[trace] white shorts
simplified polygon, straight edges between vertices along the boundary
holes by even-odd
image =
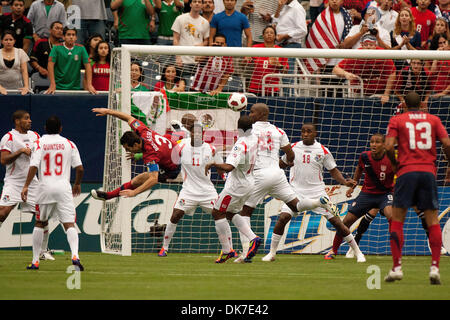
[[[318,207],[310,211],[319,214],[326,217],[327,220],[334,217],[334,215],[326,210],[327,209],[320,207]],[[284,212],[289,214],[293,217],[297,217],[300,212],[295,212],[290,209],[286,204],[283,204],[280,210],[280,212]],[[310,197],[308,197],[297,194],[300,201],[304,198],[308,198],[310,199],[317,200],[321,197],[326,196],[328,195],[324,191],[324,193],[318,196],[317,195]]]
[[[53,203],[36,205],[36,220],[43,221],[48,221],[51,217],[56,216],[61,223],[76,223],[76,215],[75,206],[73,201],[64,201],[62,202],[57,202]]]
[[[242,192],[237,191],[239,190],[234,190],[231,188],[224,188],[220,194],[214,205],[214,209],[215,209],[221,212],[239,213],[248,199],[253,193],[253,188],[251,187]]]
[[[194,214],[197,207],[200,207],[203,211],[207,213],[211,213],[214,205],[214,203],[217,198],[217,194],[211,195],[205,195],[204,200],[195,200],[191,198],[193,197],[186,196],[182,188],[175,204],[174,209],[178,209],[184,211],[185,214],[190,215]]]
[[[21,210],[24,212],[36,212],[35,207],[37,197],[38,193],[38,183],[32,182],[29,187],[28,192],[27,199],[27,203],[22,202],[21,193],[24,185],[4,184],[0,200],[0,206],[6,206],[4,207],[12,206],[16,205],[20,203],[21,205]]]
[[[249,207],[254,208],[263,201],[265,196],[269,195],[286,203],[290,202],[297,197],[296,193],[292,187],[289,183],[283,170],[279,168],[267,168],[263,169],[259,169],[254,171],[254,184],[255,184],[253,192],[250,198],[246,201],[245,205]]]

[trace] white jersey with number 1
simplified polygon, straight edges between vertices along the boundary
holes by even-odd
[[[46,204],[67,201],[73,201],[72,190],[70,180],[71,169],[81,165],[82,164],[78,150],[75,144],[71,141],[57,134],[46,134],[36,141],[34,146],[34,150],[32,154],[30,165],[38,168],[39,176],[39,195],[37,201],[38,204]]]

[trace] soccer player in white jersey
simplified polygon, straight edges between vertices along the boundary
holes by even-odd
[[[76,212],[73,197],[81,194],[81,181],[84,171],[78,150],[74,143],[60,135],[61,129],[61,122],[58,117],[52,116],[46,120],[45,126],[46,134],[36,141],[34,145],[27,177],[21,193],[22,200],[26,202],[31,182],[39,171],[38,196],[36,200],[37,204],[36,225],[33,231],[33,258],[32,262],[26,269],[39,269],[39,251],[42,240],[44,227],[52,216],[56,215],[58,219],[63,225],[67,235],[67,239],[72,253],[72,264],[80,271],[84,270],[79,259],[78,250],[78,233],[75,227]],[[75,181],[72,188],[70,182],[71,168],[75,168],[76,174]]]
[[[39,134],[30,130],[32,123],[29,112],[22,110],[18,110],[13,113],[12,118],[15,128],[10,131],[3,136],[0,143],[1,160],[1,164],[6,167],[6,171],[3,188],[0,200],[0,227],[17,204],[20,204],[21,212],[29,212],[35,215],[35,199],[37,195],[37,178],[33,179],[30,185],[30,194],[28,203],[23,203],[21,197],[21,191],[25,181],[29,166],[31,152],[31,148],[35,140],[39,139]],[[55,260],[47,250],[49,234],[47,225],[44,231],[44,235],[41,250],[41,259],[50,260]]]
[[[292,149],[287,136],[283,130],[268,122],[269,110],[268,105],[261,103],[256,103],[251,107],[249,116],[253,123],[252,133],[258,137],[258,144],[257,157],[254,172],[255,187],[252,196],[248,199],[243,207],[241,214],[250,227],[250,218],[257,205],[263,201],[264,197],[268,194],[282,201],[294,212],[300,212],[318,207],[323,207],[334,215],[339,215],[337,208],[326,195],[318,199],[298,198],[295,191],[289,183],[283,170],[279,166],[279,157],[280,150],[284,151],[286,155],[286,163],[292,165],[295,155]],[[243,253],[235,262],[250,262],[244,259],[245,253],[247,247],[248,239],[244,234],[240,233]]]
[[[323,179],[323,173],[324,169],[329,171],[333,179],[339,183],[348,187],[354,187],[355,181],[351,179],[345,179],[337,166],[333,156],[327,148],[318,142],[316,140],[317,133],[315,125],[311,123],[305,123],[301,129],[301,135],[302,141],[293,144],[292,148],[295,155],[295,159],[290,170],[290,182],[300,199],[306,198],[315,199],[319,199],[327,196]],[[314,213],[324,215],[327,219],[336,229],[336,230],[351,247],[356,254],[357,262],[365,262],[365,257],[361,252],[349,229],[343,223],[339,217],[320,207],[313,210]],[[286,225],[299,212],[294,212],[285,204],[281,209],[281,213],[273,231],[270,252],[261,260],[266,261],[274,261],[277,249]],[[286,160],[286,156],[283,156],[280,161],[280,167],[285,168],[289,166]]]
[[[215,226],[222,249],[221,254],[215,263],[223,263],[236,256],[236,252],[232,248],[231,230],[227,219],[232,221],[241,233],[250,239],[252,239],[250,248],[246,257],[250,263],[252,258],[256,253],[258,248],[262,241],[260,237],[256,236],[249,226],[244,220],[242,216],[238,214],[246,200],[253,194],[253,169],[256,158],[257,146],[257,138],[251,133],[252,121],[248,116],[241,116],[238,121],[239,137],[233,147],[231,152],[227,157],[225,163],[210,163],[205,168],[205,173],[208,174],[210,168],[214,167],[229,173],[226,180],[225,186],[214,205],[212,213],[215,222]]]
[[[213,208],[214,202],[218,197],[217,191],[210,179],[210,175],[205,175],[205,168],[206,164],[213,162],[221,163],[222,159],[216,151],[216,148],[210,144],[203,141],[203,128],[202,124],[197,122],[192,127],[190,133],[190,138],[182,139],[179,143],[179,152],[183,182],[182,188],[180,192],[164,234],[163,245],[158,255],[162,257],[167,256],[167,252],[178,223],[184,214],[193,215],[198,206],[206,213],[211,214]]]

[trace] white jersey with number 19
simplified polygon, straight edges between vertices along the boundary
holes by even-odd
[[[81,159],[76,145],[71,141],[57,134],[46,134],[36,141],[34,147],[34,151],[31,158],[30,165],[38,168],[39,176],[39,195],[37,201],[38,204],[46,204],[64,201],[72,200],[70,179],[71,169],[82,165]]]

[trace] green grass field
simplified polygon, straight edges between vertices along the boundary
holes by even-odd
[[[80,273],[80,289],[68,289],[67,281],[73,274],[65,273],[70,263],[70,254],[55,256],[57,261],[42,261],[38,272],[24,269],[31,259],[31,251],[20,251],[0,250],[0,299],[62,299],[66,300],[77,299],[106,299],[195,300],[266,300],[367,299],[430,299],[435,300],[450,299],[450,257],[444,256],[441,260],[441,272],[442,286],[430,286],[428,278],[430,257],[403,257],[404,280],[394,283],[385,283],[383,279],[391,265],[391,256],[367,256],[367,263],[357,264],[355,260],[339,256],[337,260],[325,261],[321,255],[278,255],[275,262],[267,263],[261,261],[262,254],[258,254],[250,264],[236,264],[230,261],[224,264],[215,264],[216,255],[208,254],[187,254],[169,253],[169,257],[161,258],[154,254],[134,254],[130,257],[126,257],[97,253],[79,253],[86,270]],[[368,278],[377,274],[367,272],[369,266],[378,266],[380,270],[380,289],[368,289],[367,283]]]

